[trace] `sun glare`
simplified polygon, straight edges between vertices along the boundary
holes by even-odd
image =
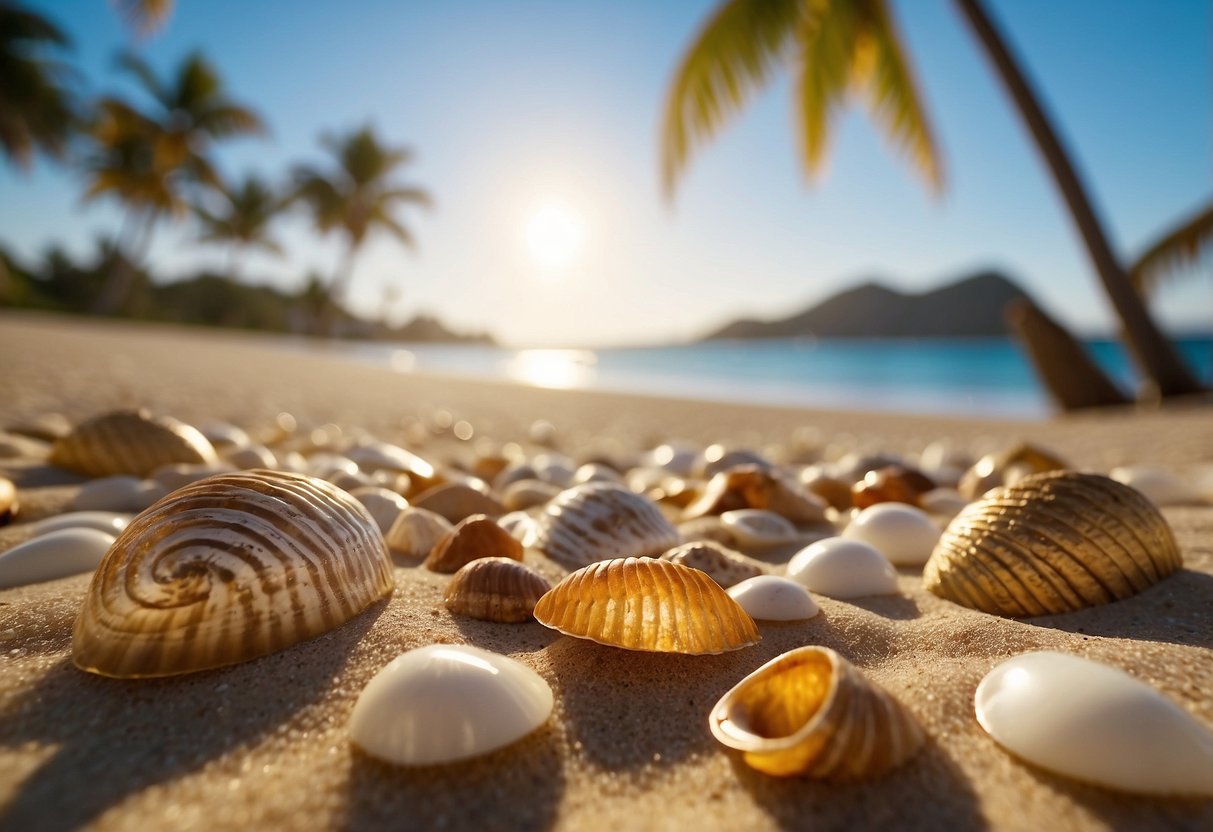
[[[531,255],[539,265],[550,271],[559,270],[571,264],[580,251],[584,236],[584,229],[581,215],[570,205],[561,199],[549,198],[540,203],[531,213],[526,226],[526,242]]]

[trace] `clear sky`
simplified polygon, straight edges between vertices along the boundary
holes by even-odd
[[[420,244],[414,256],[389,238],[374,238],[358,260],[350,301],[361,314],[381,315],[385,286],[399,289],[393,320],[428,310],[456,327],[488,329],[508,343],[549,345],[648,342],[695,336],[737,315],[783,316],[858,280],[877,276],[902,289],[919,290],[982,266],[1003,267],[1065,321],[1085,331],[1110,330],[1113,320],[1058,195],[972,37],[949,0],[896,0],[892,3],[945,155],[948,192],[934,199],[884,143],[860,107],[838,120],[828,172],[816,183],[804,180],[795,158],[788,83],[781,79],[714,143],[696,156],[673,207],[662,200],[658,171],[658,129],[664,92],[683,49],[715,3],[706,1],[463,0],[459,2],[180,0],[165,32],[137,46],[161,73],[198,47],[218,66],[233,96],[258,108],[273,131],[269,139],[238,139],[218,146],[219,167],[230,176],[256,171],[282,181],[296,162],[324,163],[317,136],[372,123],[381,135],[416,152],[400,179],[429,188],[438,205],[431,213],[401,213]],[[1125,257],[1213,195],[1213,11],[1205,0],[988,0],[992,12],[1025,62],[1090,186],[1118,249]],[[54,240],[83,255],[98,234],[116,232],[122,216],[114,204],[80,205],[79,178],[68,170],[41,163],[28,175],[0,168],[0,241],[20,256],[34,257]],[[88,91],[134,93],[131,82],[111,68],[114,53],[133,41],[105,0],[28,0],[69,32]],[[296,288],[310,269],[331,275],[340,252],[337,238],[320,238],[300,211],[276,227],[287,258],[249,257],[244,270],[251,280]],[[156,273],[179,277],[224,261],[223,250],[194,245],[197,228],[161,226],[150,255]],[[1213,281],[1203,272],[1175,282],[1155,307],[1167,326],[1213,328]]]

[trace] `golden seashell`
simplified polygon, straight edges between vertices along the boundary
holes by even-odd
[[[496,499],[464,483],[448,482],[428,489],[417,495],[408,497],[412,505],[437,513],[452,523],[456,523],[470,516],[478,514],[497,517],[506,513],[505,507]]]
[[[743,752],[747,765],[772,776],[801,776],[834,781],[851,781],[879,777],[907,761],[921,748],[925,735],[915,719],[901,704],[832,649],[808,645],[785,653],[748,675],[717,702],[709,717],[710,732],[725,746]]]
[[[867,472],[862,480],[856,483],[851,489],[853,506],[862,509],[884,502],[896,502],[919,506],[922,495],[934,489],[936,485],[931,479],[918,470],[900,465],[893,465]]]
[[[1103,476],[1064,470],[1029,476],[1014,485],[998,488],[962,510],[948,525],[923,571],[924,587],[935,594],[965,606],[993,614],[1016,617],[1063,613],[1128,597],[1143,590],[1182,567],[1182,557],[1168,524],[1152,503],[1136,490]]]
[[[234,664],[279,650],[333,630],[394,590],[393,568],[382,535],[366,510],[352,496],[322,480],[288,472],[258,470],[216,475],[173,492],[131,521],[97,568],[74,627],[73,661],[80,669],[106,676],[125,678],[167,676]]]
[[[516,560],[503,557],[488,557],[470,561],[456,572],[447,588],[444,598],[445,606],[453,613],[479,619],[505,623],[515,623],[530,620],[537,601],[552,587],[548,581],[530,567]]]
[[[986,455],[964,473],[957,488],[966,499],[975,500],[993,488],[1006,485],[1013,485],[1025,477],[1033,474],[1068,468],[1067,464],[1055,455],[1038,447],[1025,443],[1010,448],[1000,453]]]
[[[476,559],[490,557],[501,557],[519,561],[523,558],[523,546],[493,519],[483,515],[473,515],[459,522],[434,545],[424,564],[432,572],[453,573]]]
[[[692,654],[713,654],[739,649],[757,643],[761,637],[753,620],[721,587],[701,571],[654,558],[621,558],[592,564],[572,573],[539,600],[533,614],[540,623],[564,634],[630,650]]]
[[[800,476],[800,481],[807,490],[822,499],[831,507],[838,511],[846,511],[852,507],[851,485],[843,480],[830,476],[819,466],[812,466],[803,470]]]
[[[628,556],[655,557],[681,542],[678,532],[651,501],[616,484],[599,482],[579,485],[562,492],[548,503],[536,521],[532,545],[551,558],[573,566],[582,566],[598,561]]]
[[[49,460],[54,465],[93,477],[127,474],[143,476],[162,466],[175,463],[216,464],[217,457],[209,441],[195,428],[166,416],[153,416],[145,409],[133,411],[116,411],[95,417],[80,424],[69,434],[54,443]]]
[[[661,559],[695,569],[705,573],[723,588],[727,589],[742,581],[765,574],[766,570],[761,563],[714,541],[705,541],[701,540],[680,545],[662,554]]]
[[[773,512],[796,524],[811,524],[823,522],[825,502],[792,479],[775,471],[751,464],[738,466],[714,475],[701,495],[684,510],[683,518],[688,520],[706,515],[741,509],[761,509]]]

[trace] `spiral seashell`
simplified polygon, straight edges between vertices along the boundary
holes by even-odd
[[[765,570],[761,563],[714,541],[694,541],[671,549],[661,555],[660,559],[699,570],[705,573],[723,588],[727,589],[742,581],[764,574]]]
[[[598,561],[621,557],[655,557],[680,542],[678,531],[668,522],[655,505],[646,499],[612,483],[588,483],[566,490],[549,502],[536,522],[532,545],[551,558],[573,566],[583,566]]]
[[[147,410],[118,411],[105,414],[81,423],[71,433],[55,442],[49,460],[54,465],[93,477],[123,474],[143,476],[164,465],[176,463],[213,464],[217,462],[215,451],[209,442],[197,429],[166,416],[153,417]]]
[[[386,535],[386,542],[392,552],[413,560],[419,560],[428,557],[435,544],[453,528],[452,524],[441,516],[425,509],[409,506],[401,511]]]
[[[1169,526],[1155,507],[1139,492],[1106,477],[1069,471],[1055,471],[1029,476],[1015,485],[996,489],[964,509],[948,526],[923,570],[924,587],[938,596],[984,612],[1013,617],[1063,613],[1129,597],[1181,568],[1183,560]]]
[[[924,734],[915,719],[901,704],[832,649],[808,645],[782,654],[747,676],[719,700],[709,716],[709,728],[717,740],[728,747],[743,752],[746,764],[772,776],[803,776],[833,781],[852,781],[879,777],[909,760],[923,746]]]
[[[259,470],[214,476],[174,492],[131,521],[97,568],[73,630],[73,662],[82,670],[119,678],[166,676],[225,666],[280,650],[336,628],[394,590],[392,566],[383,537],[365,509],[353,497],[321,480],[287,472]]]
[[[523,546],[494,520],[484,515],[472,515],[457,524],[434,545],[424,564],[426,568],[432,571],[451,574],[476,559],[490,557],[502,557],[517,561],[523,558]]]
[[[750,464],[734,467],[713,476],[701,495],[684,510],[683,518],[687,520],[710,514],[717,514],[740,509],[759,509],[775,512],[795,524],[811,524],[823,522],[825,502],[792,479],[773,470]]]
[[[757,643],[761,637],[753,620],[723,589],[702,572],[663,560],[648,558],[622,558],[592,564],[569,575],[538,601],[533,615],[541,624],[571,636],[630,650],[692,654],[713,654],[739,649]]]
[[[552,588],[547,580],[528,566],[516,560],[502,557],[488,557],[471,561],[457,571],[448,586],[444,598],[445,607],[453,613],[478,619],[506,623],[515,623],[530,620],[537,601]]]

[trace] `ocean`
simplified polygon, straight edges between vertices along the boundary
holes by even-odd
[[[1020,347],[1011,338],[982,339],[842,340],[776,340],[717,342],[673,346],[593,349],[514,349],[473,345],[396,345],[367,342],[342,343],[335,348],[346,357],[402,372],[509,381],[545,387],[612,391],[753,404],[793,405],[816,408],[1013,418],[1044,418],[1054,411]],[[1138,377],[1120,343],[1102,338],[1085,342],[1093,357],[1127,390],[1135,389]],[[1213,337],[1178,339],[1180,351],[1202,380],[1213,381]]]

